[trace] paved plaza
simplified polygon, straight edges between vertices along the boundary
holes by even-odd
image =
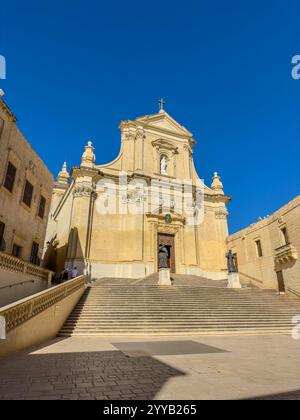
[[[0,399],[246,399],[257,398],[280,399],[300,399],[300,342],[288,336],[244,336],[242,337],[210,337],[142,339],[83,337],[59,338],[29,351],[16,354],[0,361]]]

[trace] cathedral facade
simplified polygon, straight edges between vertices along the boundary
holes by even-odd
[[[82,156],[80,167],[73,167],[69,175],[65,163],[59,175],[53,192],[44,259],[44,265],[58,273],[65,267],[74,267],[91,278],[109,277],[138,278],[144,277],[158,271],[158,248],[161,243],[168,248],[168,265],[173,273],[198,275],[217,280],[226,278],[226,237],[228,236],[226,203],[231,199],[224,194],[220,177],[215,172],[211,187],[205,186],[196,172],[193,159],[193,152],[195,141],[191,133],[168,114],[162,108],[159,113],[121,122],[121,149],[117,159],[107,164],[97,165],[92,143],[89,141]]]

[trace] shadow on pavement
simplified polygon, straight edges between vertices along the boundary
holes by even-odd
[[[96,352],[35,354],[22,353],[0,361],[1,378],[0,383],[0,399],[115,399],[142,399],[151,400],[169,379],[184,375],[184,373],[147,355],[139,357],[129,357],[120,351],[102,351]]]

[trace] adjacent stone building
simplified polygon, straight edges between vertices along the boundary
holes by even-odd
[[[300,264],[299,260],[300,250],[300,196],[298,196],[271,215],[234,234],[229,236],[227,241],[228,247],[236,255],[239,273],[242,281],[251,283],[257,286],[265,288],[277,289],[281,292],[288,291],[298,294],[300,297]]]
[[[168,113],[161,109],[159,113],[121,122],[121,148],[119,156],[111,163],[98,165],[91,142],[85,147],[80,166],[72,168],[70,176],[64,163],[53,192],[49,222],[46,239],[47,245],[44,261],[46,267],[59,273],[64,267],[75,267],[92,278],[105,277],[137,278],[146,276],[158,271],[158,246],[163,243],[168,249],[168,264],[172,272],[183,274],[194,274],[213,279],[224,279],[227,275],[225,255],[226,251],[226,237],[228,236],[226,203],[231,199],[224,194],[220,177],[215,172],[211,187],[206,186],[199,178],[194,167],[193,152],[195,141],[191,133],[171,117]]]
[[[17,127],[16,118],[5,102],[0,98],[0,250],[34,264],[39,264],[42,255],[54,179],[49,170]]]

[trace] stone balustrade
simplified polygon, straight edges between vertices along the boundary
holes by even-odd
[[[60,330],[86,289],[86,281],[83,275],[62,284],[50,288],[0,308],[0,358],[21,350],[38,345],[57,336]]]
[[[19,273],[28,274],[33,277],[51,282],[51,271],[45,269],[36,265],[23,261],[16,257],[7,254],[0,251],[0,270],[4,270]]]
[[[85,287],[85,276],[80,276],[75,279],[69,280],[64,283],[19,301],[6,306],[7,307],[0,308],[0,316],[4,316],[6,323],[6,333],[7,333],[55,304],[80,289]]]

